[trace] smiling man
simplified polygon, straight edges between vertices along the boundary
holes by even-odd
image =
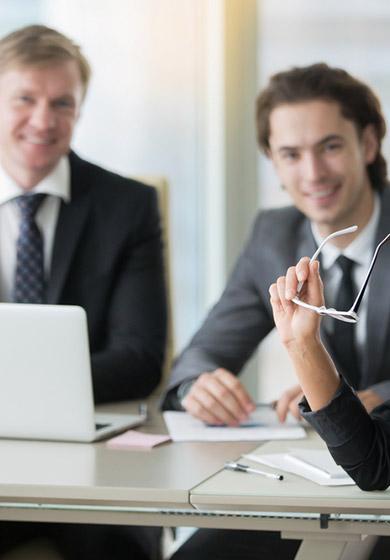
[[[283,187],[291,197],[294,207],[260,212],[247,245],[239,259],[221,298],[189,345],[175,363],[165,404],[166,408],[183,407],[192,414],[206,421],[234,424],[245,418],[255,405],[236,376],[260,341],[275,327],[268,299],[268,288],[280,270],[291,265],[303,255],[311,255],[324,237],[337,230],[356,224],[359,228],[356,233],[334,239],[322,252],[322,271],[328,305],[335,305],[342,274],[337,259],[342,254],[354,261],[353,282],[355,291],[364,278],[376,243],[390,230],[390,198],[386,180],[387,168],[381,152],[381,144],[386,128],[378,100],[367,86],[340,69],[331,68],[323,63],[275,74],[257,100],[257,128],[259,145],[272,162]],[[325,340],[340,369],[359,393],[368,410],[390,397],[390,354],[379,331],[379,325],[390,320],[390,300],[381,281],[381,273],[387,269],[382,264],[373,277],[370,297],[363,300],[360,322],[354,332],[360,371],[350,371],[337,345],[334,323],[324,321]],[[296,385],[282,394],[276,405],[280,418],[284,420],[288,410],[298,415],[297,403],[302,393]],[[373,332],[379,336],[376,343]]]
[[[18,30],[0,40],[0,302],[69,304],[82,306],[87,312],[95,402],[142,398],[151,393],[160,380],[165,347],[166,307],[160,223],[155,189],[113,173],[79,158],[71,149],[72,138],[89,82],[90,67],[79,47],[63,34],[44,26],[34,25]],[[145,560],[159,557],[159,528],[84,527],[11,523],[1,523],[0,528],[0,554],[27,536],[50,535],[67,559],[131,558]]]
[[[238,378],[241,369],[259,344],[275,326],[268,294],[269,286],[302,256],[311,256],[324,238],[334,231],[356,224],[359,228],[355,233],[337,238],[325,246],[321,254],[321,268],[327,306],[348,309],[359,286],[364,280],[375,246],[390,230],[390,192],[388,188],[386,163],[381,153],[381,144],[386,128],[379,102],[369,87],[342,70],[321,63],[275,74],[257,100],[257,130],[259,146],[271,160],[282,186],[290,196],[294,206],[259,212],[247,244],[237,262],[222,296],[188,346],[175,362],[163,408],[183,409],[204,421],[236,425],[254,409],[254,402]],[[371,279],[369,291],[359,310],[360,320],[355,329],[348,324],[346,332],[328,318],[322,322],[322,337],[344,378],[356,389],[368,411],[390,397],[390,346],[386,340],[390,324],[390,297],[387,279],[390,271],[390,249],[385,247]],[[292,558],[298,546],[296,542],[281,540],[271,533],[252,533],[200,530],[173,556],[173,560],[196,558],[200,549],[203,560],[265,558]],[[288,411],[299,414],[297,404],[303,394],[297,384],[283,393],[276,404],[279,417],[283,422]]]

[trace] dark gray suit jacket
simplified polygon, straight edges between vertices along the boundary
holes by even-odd
[[[316,248],[309,221],[294,206],[260,212],[255,222],[250,238],[237,262],[225,289],[221,297],[187,347],[175,362],[163,408],[178,408],[179,404],[176,395],[177,388],[183,381],[195,378],[204,371],[211,371],[218,367],[223,367],[238,375],[245,363],[259,344],[274,327],[268,289],[278,276],[284,275],[288,267],[295,264],[303,256],[311,256]],[[385,398],[390,398],[390,291],[388,287],[390,282],[390,248],[388,244],[382,249],[370,282],[367,324],[367,339],[361,371],[360,388],[372,386]],[[381,197],[381,214],[376,239],[378,243],[390,230],[390,189],[386,188]],[[331,354],[332,350],[324,328],[322,337]],[[343,372],[340,367],[341,372],[348,381],[348,372]]]
[[[61,204],[55,236],[50,277],[48,283],[47,302],[55,304],[74,304],[82,306],[87,311],[95,401],[100,402],[144,397],[154,389],[161,377],[166,335],[166,306],[161,235],[156,189],[110,172],[81,159],[72,152],[69,157],[71,172],[71,202]]]

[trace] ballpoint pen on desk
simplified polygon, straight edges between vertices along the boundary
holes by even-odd
[[[284,475],[270,473],[257,469],[248,466],[240,463],[234,462],[228,462],[224,464],[224,469],[229,470],[248,473],[256,474],[280,481],[284,479]]]

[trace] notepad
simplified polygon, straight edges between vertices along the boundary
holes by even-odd
[[[337,465],[328,451],[323,450],[296,449],[288,453],[288,459],[298,465],[302,465],[315,471],[331,479],[344,478],[346,477],[346,473],[341,467]]]
[[[335,486],[354,485],[355,483],[351,477],[340,467],[336,464],[328,451],[324,450],[292,449],[287,453],[277,453],[271,454],[253,453],[244,455],[244,457],[253,461],[300,476],[318,484],[325,486]]]
[[[167,435],[149,434],[132,430],[125,431],[126,432],[107,441],[107,446],[113,449],[128,449],[136,447],[141,448],[151,448],[155,446],[170,440],[170,437]]]

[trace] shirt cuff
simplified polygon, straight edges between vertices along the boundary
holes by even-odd
[[[163,410],[168,410],[185,411],[181,403],[189,391],[196,380],[196,378],[192,379],[183,381],[182,383],[168,391],[166,395],[163,398],[160,407]]]

